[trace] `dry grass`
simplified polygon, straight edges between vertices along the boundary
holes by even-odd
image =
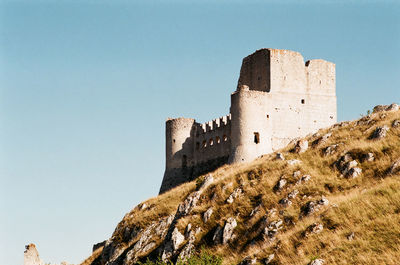
[[[82,265],[89,265],[93,263],[101,254],[103,249],[103,247],[99,247],[101,248],[96,249],[92,254],[81,263],[79,264]]]
[[[400,128],[391,128],[394,119],[400,119],[400,111],[374,114],[359,121],[353,121],[344,125],[320,130],[319,135],[323,135],[329,131],[333,134],[325,143],[311,147],[303,154],[290,153],[291,145],[281,150],[287,159],[298,159],[302,161],[301,165],[291,166],[284,161],[274,160],[275,154],[267,155],[252,162],[221,167],[212,173],[215,180],[202,195],[200,201],[189,216],[180,219],[176,225],[182,233],[188,223],[202,228],[202,232],[198,235],[197,246],[203,245],[214,253],[224,257],[224,264],[236,263],[248,255],[255,255],[260,260],[275,252],[275,264],[307,264],[317,256],[326,260],[328,264],[397,264],[400,259],[400,175],[387,176],[386,171],[394,161],[400,157]],[[113,236],[115,241],[123,242],[122,232],[128,227],[144,227],[164,217],[175,213],[178,206],[196,187],[195,181],[177,187],[166,193],[145,202],[149,207],[143,210],[137,207],[127,214],[117,227]],[[227,246],[212,246],[209,240],[210,233],[217,224],[223,225],[226,219],[232,216],[236,218],[238,225],[235,230],[237,237]],[[354,179],[345,179],[332,164],[346,153],[350,153],[358,162],[363,171],[362,175]],[[286,223],[274,242],[267,243],[260,239],[260,222],[265,215],[269,222],[276,219],[289,220],[293,223]],[[301,217],[300,209],[307,201],[320,199],[323,194],[331,203],[309,217]],[[376,126],[388,125],[391,129],[383,140],[370,140],[369,137]],[[324,226],[323,232],[304,238],[301,233],[313,222],[321,222]],[[287,209],[277,203],[295,189],[300,192]],[[306,184],[296,185],[292,173],[297,170],[312,177]],[[239,186],[243,191],[243,195],[232,204],[225,203],[228,196]],[[273,188],[281,176],[285,176],[289,183],[278,193]],[[213,207],[214,212],[210,220],[205,225],[200,217],[209,207]],[[323,156],[323,150],[331,144],[340,144],[336,152],[328,156]],[[371,162],[362,161],[360,156],[372,151],[376,159]],[[250,213],[259,204],[261,209],[254,217],[249,217]],[[267,215],[273,207],[278,211],[275,217]],[[352,232],[356,233],[354,240],[350,241],[345,237]],[[307,137],[310,143],[319,137],[314,135]]]

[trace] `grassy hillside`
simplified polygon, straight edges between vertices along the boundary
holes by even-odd
[[[319,258],[325,260],[325,264],[398,264],[400,257],[400,173],[393,165],[400,157],[400,126],[394,126],[395,120],[400,120],[400,111],[382,111],[364,117],[359,120],[337,124],[305,138],[309,144],[308,150],[301,154],[293,152],[294,143],[279,151],[284,156],[285,160],[276,159],[276,153],[264,156],[250,163],[224,166],[211,173],[214,180],[201,194],[198,201],[188,214],[175,219],[173,225],[182,235],[190,222],[193,231],[197,226],[201,229],[195,236],[193,243],[197,252],[202,249],[223,258],[223,264],[239,264],[245,257],[256,258],[258,264],[264,264],[270,255],[275,254],[270,264],[308,264],[313,260]],[[184,184],[159,196],[148,200],[125,215],[104,249],[109,250],[99,250],[81,264],[124,264],[135,263],[126,257],[143,236],[143,230],[162,219],[177,213],[178,206],[193,192],[198,188],[204,179],[203,175],[196,181]],[[223,227],[229,217],[235,218],[237,225],[233,231],[233,238],[226,244],[215,244],[212,239],[217,226]],[[152,244],[139,257],[142,261],[146,257],[156,258],[165,242],[165,235],[154,235],[151,240]],[[386,135],[380,139],[372,139],[375,129],[386,125],[389,129]],[[347,154],[349,161],[355,160],[357,165],[343,170],[349,164],[337,162]],[[242,192],[231,204],[226,201],[237,188]],[[348,172],[353,167],[361,168],[362,172],[353,179]],[[213,213],[208,221],[204,223],[203,216],[209,207],[213,209]],[[271,237],[264,230],[276,225]],[[176,253],[183,249],[188,241],[186,237]],[[294,159],[302,162],[292,165],[288,161]],[[283,179],[286,184],[279,188],[278,182]],[[322,231],[313,229],[322,225]],[[311,178],[307,181],[308,174]],[[142,231],[137,233],[131,231]]]

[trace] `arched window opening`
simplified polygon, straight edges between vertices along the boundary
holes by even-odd
[[[200,146],[200,143],[198,142],[196,142],[196,150],[199,150]]]
[[[225,135],[223,135],[223,140],[225,143],[228,139],[229,138]]]
[[[218,135],[216,138],[216,142],[218,145],[221,141],[220,137]]]
[[[259,134],[258,132],[254,132],[254,141],[257,145],[260,141]]]
[[[205,139],[202,143],[202,147],[205,148],[207,145],[207,143]]]
[[[211,138],[209,141],[209,145],[212,146],[214,144],[214,140]]]

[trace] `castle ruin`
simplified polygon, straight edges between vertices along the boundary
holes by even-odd
[[[335,64],[321,59],[316,59],[305,62],[301,54],[294,51],[274,49],[261,49],[243,59],[237,89],[231,95],[231,101],[230,114],[214,120],[201,124],[190,118],[183,118],[167,119],[166,124],[166,167],[160,191],[162,193],[184,182],[188,181],[228,163],[246,162],[284,147],[295,138],[304,136],[319,129],[336,123],[337,117],[335,83]]]

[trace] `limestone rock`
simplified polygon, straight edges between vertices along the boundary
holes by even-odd
[[[233,235],[233,231],[234,229],[237,225],[236,219],[232,217],[230,217],[226,222],[223,230],[222,237],[222,244],[226,244],[227,243],[231,240]]]
[[[171,239],[172,243],[172,247],[174,251],[178,249],[185,239],[185,238],[179,231],[175,226],[174,232],[173,230]]]
[[[394,174],[398,172],[400,172],[400,158],[398,159],[393,163],[392,164],[389,168],[388,170],[388,174]]]
[[[312,261],[309,265],[323,265],[325,261],[322,259],[316,259]]]
[[[369,153],[363,155],[362,158],[363,161],[371,162],[375,160],[375,158],[374,153],[369,152]]]
[[[332,133],[328,133],[324,135],[313,142],[313,146],[321,145],[327,142],[327,141],[332,135]]]
[[[278,203],[285,207],[287,207],[291,205],[292,203],[288,198],[285,198],[281,199]]]
[[[394,120],[392,124],[392,127],[395,128],[400,127],[400,120],[396,119],[398,120]]]
[[[276,155],[276,159],[279,160],[285,160],[285,158],[283,154],[281,153],[277,153]]]
[[[234,200],[242,194],[242,189],[240,188],[236,188],[230,195],[227,200],[227,203],[231,204],[231,202],[232,204]]]
[[[213,212],[213,208],[211,206],[205,213],[204,211],[203,218],[203,222],[206,223],[208,223],[206,222],[210,219]]]
[[[387,111],[398,111],[399,109],[399,105],[395,103],[393,103],[387,107],[386,110]]]
[[[293,177],[296,178],[300,177],[301,173],[301,172],[302,171],[298,170],[294,172],[293,173]]]
[[[358,167],[354,167],[349,169],[345,176],[346,178],[350,178],[352,179],[357,177],[362,174],[362,169]]]
[[[296,183],[296,185],[302,184],[309,181],[311,178],[311,176],[309,175],[303,175]]]
[[[240,265],[250,265],[255,264],[257,263],[257,259],[258,258],[254,257],[253,258],[248,256],[244,258],[239,264]]]
[[[197,192],[194,192],[187,197],[184,202],[180,204],[177,211],[177,215],[180,216],[184,216],[190,213],[192,209],[196,206],[200,197],[201,193],[200,191],[195,191]]]
[[[264,265],[265,263],[266,265],[271,263],[275,256],[274,254],[270,254],[264,261]]]
[[[355,235],[355,234],[356,233],[352,232],[347,236],[347,240],[352,241],[354,239]]]
[[[388,130],[389,132],[389,127],[386,125],[382,126],[378,126],[375,130],[370,137],[370,139],[374,139],[378,140],[383,138],[386,137]]]
[[[282,176],[275,186],[275,188],[274,186],[275,190],[279,190],[278,191],[283,189],[283,187],[287,184],[287,180]]]
[[[188,239],[191,233],[192,229],[192,225],[190,223],[186,226],[184,234],[185,239]]]
[[[339,145],[340,144],[334,144],[332,145],[331,145],[325,148],[323,151],[324,156],[332,155],[332,154],[336,153],[337,149]]]
[[[312,201],[307,202],[306,204],[301,207],[301,211],[302,215],[306,216],[310,215],[315,212],[320,211],[318,210],[322,207],[320,206],[325,206],[329,204],[329,201],[324,197],[323,196],[320,200]]]
[[[177,263],[186,261],[195,251],[195,246],[193,245],[194,244],[190,242],[185,245],[180,253],[178,258],[178,262]]]
[[[299,191],[295,189],[296,190],[294,190],[288,194],[288,198],[291,199],[297,198],[296,197],[299,192]]]
[[[301,154],[299,153],[304,153],[308,148],[308,141],[303,139],[297,142],[295,146],[294,151],[295,152]]]
[[[375,113],[385,111],[398,111],[399,109],[399,105],[395,103],[393,103],[389,105],[378,105],[373,108],[373,113]]]
[[[258,213],[261,207],[261,205],[257,205],[254,209],[253,208],[250,214],[250,217],[252,217]]]
[[[323,230],[323,225],[320,223],[314,223],[312,224],[308,227],[307,228],[304,232],[303,235],[305,237],[309,236],[310,234],[314,234],[321,233]]]
[[[287,160],[288,165],[293,165],[291,166],[296,165],[297,165],[301,163],[301,161],[296,159],[290,159],[292,160]]]
[[[35,244],[31,243],[31,244],[25,246],[24,257],[24,265],[42,265],[44,264],[40,258],[37,250]]]
[[[205,176],[204,180],[200,186],[199,189],[201,191],[205,190],[212,182],[213,184],[214,179],[212,175],[210,174],[206,176]]]

